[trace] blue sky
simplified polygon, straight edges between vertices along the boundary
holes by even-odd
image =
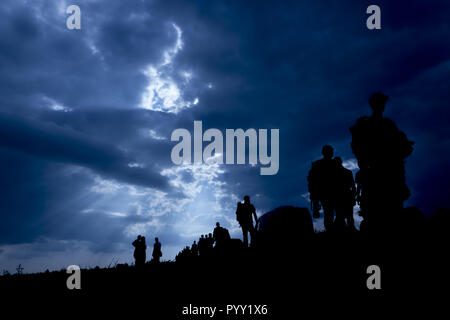
[[[132,261],[131,241],[139,234],[144,234],[150,242],[157,235],[163,244],[163,258],[173,258],[177,251],[204,233],[211,232],[216,220],[229,229],[234,237],[240,236],[234,213],[236,202],[249,193],[260,215],[280,205],[308,206],[306,176],[311,161],[319,158],[322,144],[331,144],[349,166],[353,163],[348,129],[359,116],[370,114],[367,99],[373,91],[383,91],[390,96],[386,113],[415,143],[414,153],[407,161],[407,182],[413,194],[407,205],[417,205],[427,212],[437,207],[448,207],[450,145],[448,100],[450,78],[449,5],[447,1],[231,1],[150,1],[138,0],[116,1],[40,1],[2,0],[0,6],[0,268],[12,270],[21,262],[27,272],[66,267],[71,264],[90,266]],[[170,141],[171,132],[178,127],[193,130],[193,120],[202,120],[204,128],[255,128],[280,129],[280,169],[276,176],[260,176],[258,166],[240,165],[173,165],[169,156],[175,143]],[[366,7],[378,3],[382,13],[382,30],[369,31],[366,27]],[[67,30],[65,9],[71,4],[78,4],[82,10],[81,30]]]

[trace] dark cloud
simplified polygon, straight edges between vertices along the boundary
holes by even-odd
[[[96,141],[95,138],[86,136],[72,130],[50,124],[36,123],[22,119],[0,116],[0,134],[1,138],[0,143],[4,147],[20,150],[31,155],[43,157],[50,161],[63,162],[73,165],[78,165],[86,167],[108,176],[134,184],[150,187],[154,187],[165,189],[167,185],[166,179],[156,172],[152,172],[151,168],[138,168],[129,166],[133,159],[129,158],[112,144]]]
[[[413,194],[409,202],[428,210],[438,206],[448,206],[449,155],[448,94],[450,45],[448,24],[449,4],[445,1],[410,1],[406,4],[392,1],[377,1],[382,11],[382,30],[370,31],[365,27],[366,9],[371,2],[339,1],[225,1],[75,1],[82,9],[82,30],[72,31],[65,28],[65,8],[51,0],[24,2],[10,0],[0,3],[0,169],[1,201],[0,245],[38,242],[26,250],[57,251],[54,246],[84,247],[90,254],[112,253],[127,246],[134,233],[158,234],[165,244],[181,248],[201,233],[207,232],[216,219],[233,229],[235,201],[249,193],[261,213],[280,205],[308,205],[302,196],[306,191],[306,174],[312,160],[319,157],[322,144],[332,144],[343,159],[352,159],[349,128],[359,116],[370,113],[366,100],[372,92],[382,90],[391,96],[386,113],[416,142],[414,153],[407,162],[407,178]],[[170,160],[170,134],[176,128],[193,129],[193,120],[202,120],[204,128],[280,128],[280,170],[276,176],[260,176],[258,167],[232,165],[198,171],[191,167],[176,171]],[[150,92],[159,106],[176,105],[178,114],[140,108],[144,95]],[[145,73],[150,68],[156,71],[153,76]]]

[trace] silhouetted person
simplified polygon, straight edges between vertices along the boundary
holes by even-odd
[[[178,262],[189,261],[192,256],[192,252],[188,245],[184,248],[176,255],[175,260]]]
[[[365,215],[365,211],[363,210],[367,210],[367,193],[363,193],[362,190],[365,189],[364,184],[364,175],[360,173],[362,172],[360,170],[355,174],[356,192],[356,201],[360,207],[359,214],[363,219],[360,224],[360,231],[365,231],[366,224]]]
[[[198,245],[199,252],[200,256],[204,256],[207,250],[207,240],[204,236],[203,234],[202,234],[199,240]]]
[[[339,157],[335,157],[334,160],[337,166],[336,170],[335,179],[335,193],[334,200],[335,204],[336,216],[335,224],[338,228],[345,226],[345,219],[347,219],[347,224],[350,229],[354,230],[356,228],[354,226],[353,209],[356,203],[356,188],[354,179],[352,171],[345,168],[342,164],[342,159]]]
[[[211,232],[210,234],[209,232],[208,236],[207,241],[208,239],[207,243],[207,247],[209,250],[213,248],[214,244],[214,240]]]
[[[228,230],[225,228],[221,227],[219,221],[218,223],[217,221],[216,226],[213,232],[213,237],[216,244],[216,248],[218,248],[223,247],[230,238],[230,236]]]
[[[205,256],[210,256],[212,252],[214,244],[214,240],[211,232],[210,234],[205,234],[205,236],[203,242],[202,250],[201,255],[203,254]]]
[[[154,247],[153,245],[153,251],[152,255],[153,259],[154,262],[159,263],[162,255],[161,246],[161,242],[160,244],[159,240],[157,236],[155,239]]]
[[[193,256],[198,256],[199,253],[198,246],[195,240],[194,241],[191,247],[191,252]]]
[[[256,228],[258,221],[255,208],[250,202],[250,197],[246,195],[244,198],[244,203],[238,203],[237,209],[236,213],[237,219],[242,229],[243,233],[244,246],[248,248],[248,233],[250,233],[251,241],[254,242],[254,237],[256,233]],[[255,221],[255,226],[253,223],[253,217]]]
[[[316,218],[320,217],[319,211],[322,206],[324,213],[324,227],[328,232],[332,226],[334,218],[335,202],[334,204],[335,190],[335,178],[337,167],[336,163],[333,159],[334,149],[329,145],[324,145],[322,148],[322,152],[323,158],[312,163],[312,167],[308,175],[308,186],[313,212],[313,217]]]
[[[240,215],[243,209],[242,210],[243,204],[242,202],[237,202],[236,216],[236,220],[240,223]]]
[[[136,240],[134,240],[132,244],[135,248],[134,252],[135,264],[136,267],[141,267],[145,264],[146,256],[146,246],[145,237],[138,235]]]
[[[369,103],[373,111],[372,115],[359,118],[354,126],[349,129],[352,135],[351,146],[354,154],[357,159],[360,170],[358,181],[362,183],[360,190],[361,210],[364,217],[366,227],[370,231],[381,230],[392,225],[394,221],[397,222],[397,216],[403,208],[403,202],[411,195],[405,181],[404,159],[412,153],[413,142],[409,141],[404,133],[400,131],[392,120],[385,118],[383,114],[388,96],[381,93],[375,93],[369,98]]]
[[[225,242],[231,239],[230,233],[229,233],[228,229],[227,229],[223,227],[222,226],[223,233],[223,237],[225,241]]]

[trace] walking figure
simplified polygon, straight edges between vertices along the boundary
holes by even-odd
[[[336,163],[336,168],[335,181],[336,185],[335,194],[335,201],[336,219],[334,224],[339,228],[345,227],[345,220],[347,220],[347,225],[350,230],[356,230],[354,225],[353,210],[356,203],[356,188],[354,179],[352,171],[343,167],[342,163],[342,159],[339,157],[335,157],[334,160]]]
[[[237,207],[236,214],[237,220],[242,228],[243,234],[244,246],[248,248],[248,235],[250,232],[251,240],[251,245],[253,245],[256,232],[256,228],[258,223],[258,219],[256,213],[255,207],[250,202],[250,198],[247,194],[244,198],[244,203],[238,202]],[[253,217],[255,221],[255,226],[253,223]]]
[[[324,145],[322,148],[322,152],[323,158],[313,162],[312,167],[308,174],[308,186],[313,213],[313,218],[319,218],[320,214],[319,212],[322,206],[324,213],[324,226],[326,231],[330,230],[333,224],[334,220],[335,203],[334,198],[335,197],[337,164],[333,159],[334,149],[329,145]]]

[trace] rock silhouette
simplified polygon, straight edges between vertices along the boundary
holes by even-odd
[[[311,237],[314,232],[310,211],[306,208],[302,208],[290,206],[281,206],[262,215],[259,219],[258,233],[262,235],[263,234],[269,238],[275,237],[285,238],[285,237],[294,239],[298,237],[303,238]]]

